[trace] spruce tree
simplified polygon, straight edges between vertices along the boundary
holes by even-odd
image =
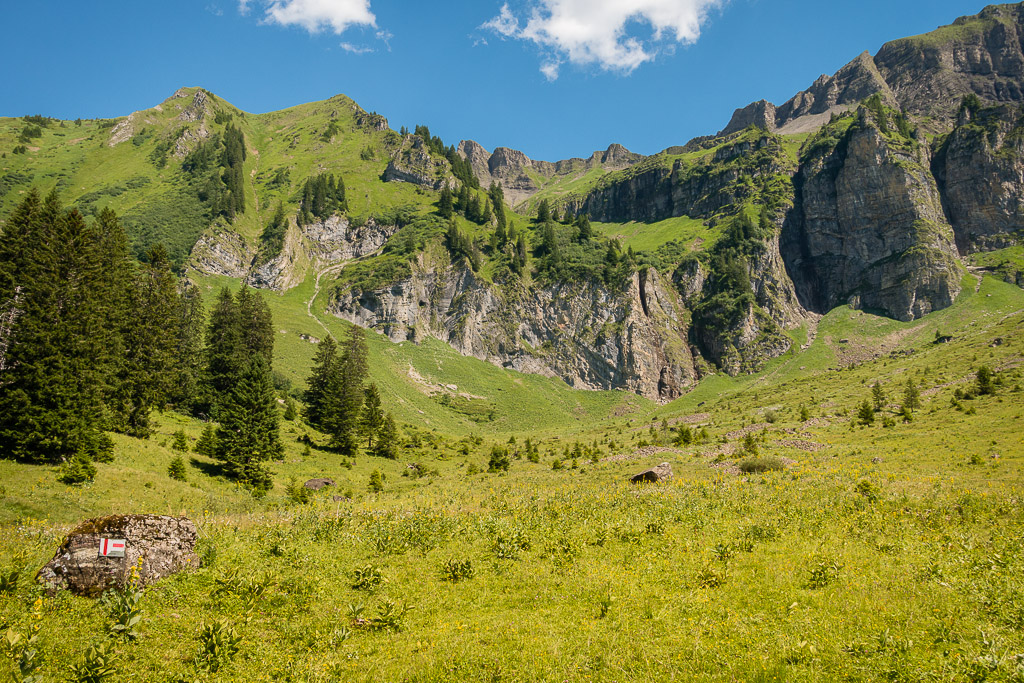
[[[384,423],[384,415],[378,390],[376,385],[372,383],[364,391],[364,404],[360,424],[361,433],[367,440],[367,448],[372,449],[374,441],[382,427]]]
[[[265,464],[269,460],[283,458],[283,448],[280,440],[277,401],[268,365],[262,357],[256,355],[240,377],[237,384],[224,400],[220,412],[220,426],[217,432],[217,443],[216,458],[224,463],[225,472],[258,494],[264,493],[272,487],[271,475]]]
[[[0,303],[10,302],[13,321],[5,335],[4,367],[0,374],[0,456],[55,463],[66,460],[97,443],[103,423],[103,398],[110,350],[104,346],[107,312],[100,298],[103,286],[100,240],[76,210],[65,213],[55,192],[43,200],[32,190],[10,218],[0,245]]]
[[[303,411],[304,417],[308,424],[321,431],[325,431],[328,420],[328,394],[331,384],[331,378],[337,374],[338,355],[337,350],[337,345],[333,338],[329,337],[320,342],[314,361],[314,365],[308,381],[304,397],[305,406]]]
[[[398,436],[396,424],[392,415],[389,412],[384,419],[377,436],[377,442],[373,450],[374,456],[392,459],[396,459],[398,452]]]
[[[549,203],[547,199],[543,199],[538,207],[537,222],[543,224],[551,219],[551,213]]]
[[[163,408],[169,401],[179,378],[177,366],[180,304],[176,279],[171,270],[170,262],[163,247],[156,247],[148,252],[146,262],[139,271],[128,298],[131,315],[127,317],[124,335],[124,357],[117,389],[114,393],[112,409],[115,417],[115,427],[124,433],[143,438],[150,435],[149,414],[153,408]]]
[[[331,436],[334,446],[346,455],[352,455],[356,449],[356,436],[364,398],[364,383],[368,370],[368,351],[363,330],[357,326],[352,326],[344,344],[335,379],[329,388],[329,417],[328,432]]]
[[[203,371],[205,315],[201,294],[197,286],[185,279],[180,284],[178,318],[176,360],[177,378],[170,400],[181,409],[192,409],[198,397],[199,387]]]
[[[441,191],[438,204],[438,212],[441,217],[447,219],[452,218],[454,211],[452,194],[450,190],[447,186],[444,186]]]

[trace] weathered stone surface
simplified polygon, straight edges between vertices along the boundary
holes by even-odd
[[[195,551],[198,534],[195,526],[189,519],[157,515],[117,515],[85,521],[69,534],[50,562],[41,569],[37,577],[50,593],[66,589],[78,595],[94,597],[111,588],[123,587],[129,578],[132,568],[141,564],[139,572],[140,585],[150,585],[158,580],[190,567],[199,567],[200,561]],[[124,558],[98,556],[101,538],[116,538],[128,541]]]
[[[630,477],[633,483],[655,483],[665,481],[672,478],[673,474],[670,463],[663,463]]]
[[[1008,247],[1019,242],[1024,226],[1024,136],[1017,108],[1003,105],[974,112],[964,109],[956,127],[937,151],[932,167],[943,193],[944,203],[955,232],[957,245],[962,254]]]
[[[527,289],[515,278],[494,286],[476,277],[468,268],[430,262],[422,257],[414,264],[412,276],[376,290],[341,292],[327,312],[388,335],[394,341],[417,340],[428,334],[447,342],[460,353],[523,372],[561,377],[571,386],[584,389],[626,389],[660,401],[674,400],[697,380],[693,356],[687,340],[688,328],[680,297],[672,284],[652,269],[636,274],[620,287],[610,290],[599,283],[562,283]]]
[[[178,120],[184,122],[193,122],[201,120],[205,115],[208,98],[206,92],[201,89],[196,90],[191,103],[182,112],[178,117]]]
[[[952,229],[946,220],[938,188],[930,172],[927,147],[882,133],[872,114],[862,107],[842,142],[819,156],[804,161],[795,183],[799,189],[798,204],[785,230],[787,260],[802,300],[809,309],[825,312],[845,302],[906,321],[949,306],[959,292],[962,275]]]
[[[323,488],[337,486],[333,479],[327,478],[316,478],[306,481],[304,484],[304,488],[316,491],[322,490]]]

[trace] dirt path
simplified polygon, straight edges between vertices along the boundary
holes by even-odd
[[[313,311],[313,305],[321,290],[321,279],[324,275],[333,274],[337,274],[350,262],[346,260],[339,263],[336,263],[317,271],[315,282],[314,291],[307,303],[307,315],[315,321],[326,333],[330,338],[335,339],[332,333]]]

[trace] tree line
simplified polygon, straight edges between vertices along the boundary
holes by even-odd
[[[44,198],[32,189],[7,221],[0,245],[0,457],[45,464],[64,464],[65,473],[95,473],[92,461],[111,461],[114,447],[107,431],[146,439],[152,432],[152,410],[173,409],[215,422],[204,435],[202,451],[221,461],[225,474],[261,494],[273,485],[266,462],[283,457],[278,399],[272,372],[274,331],[270,308],[259,293],[244,286],[234,293],[225,288],[218,295],[207,320],[197,287],[176,277],[162,246],[151,249],[141,262],[131,257],[125,232],[115,212],[105,209],[89,224],[77,210],[64,208],[55,192]],[[393,458],[397,431],[393,418],[383,413],[376,386],[366,387],[367,355],[361,328],[353,328],[339,354],[332,340],[323,342],[307,393],[308,422],[328,434],[332,445],[345,454],[355,454],[360,438],[367,438],[367,451]]]

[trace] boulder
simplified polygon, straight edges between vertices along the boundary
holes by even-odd
[[[669,463],[662,463],[652,468],[644,471],[631,477],[632,483],[654,483],[671,479],[673,475],[671,467]]]
[[[304,487],[311,490],[318,491],[327,487],[335,486],[336,484],[331,478],[317,478],[316,479],[312,479],[305,482]]]
[[[108,589],[122,587],[127,583],[133,567],[139,567],[138,580],[140,585],[145,586],[189,567],[198,567],[201,561],[195,551],[198,534],[196,527],[190,519],[159,515],[116,515],[86,520],[68,535],[51,561],[40,570],[36,579],[45,586],[49,595],[65,589],[77,595],[96,597]],[[124,539],[124,557],[101,556],[100,552],[102,539]]]

